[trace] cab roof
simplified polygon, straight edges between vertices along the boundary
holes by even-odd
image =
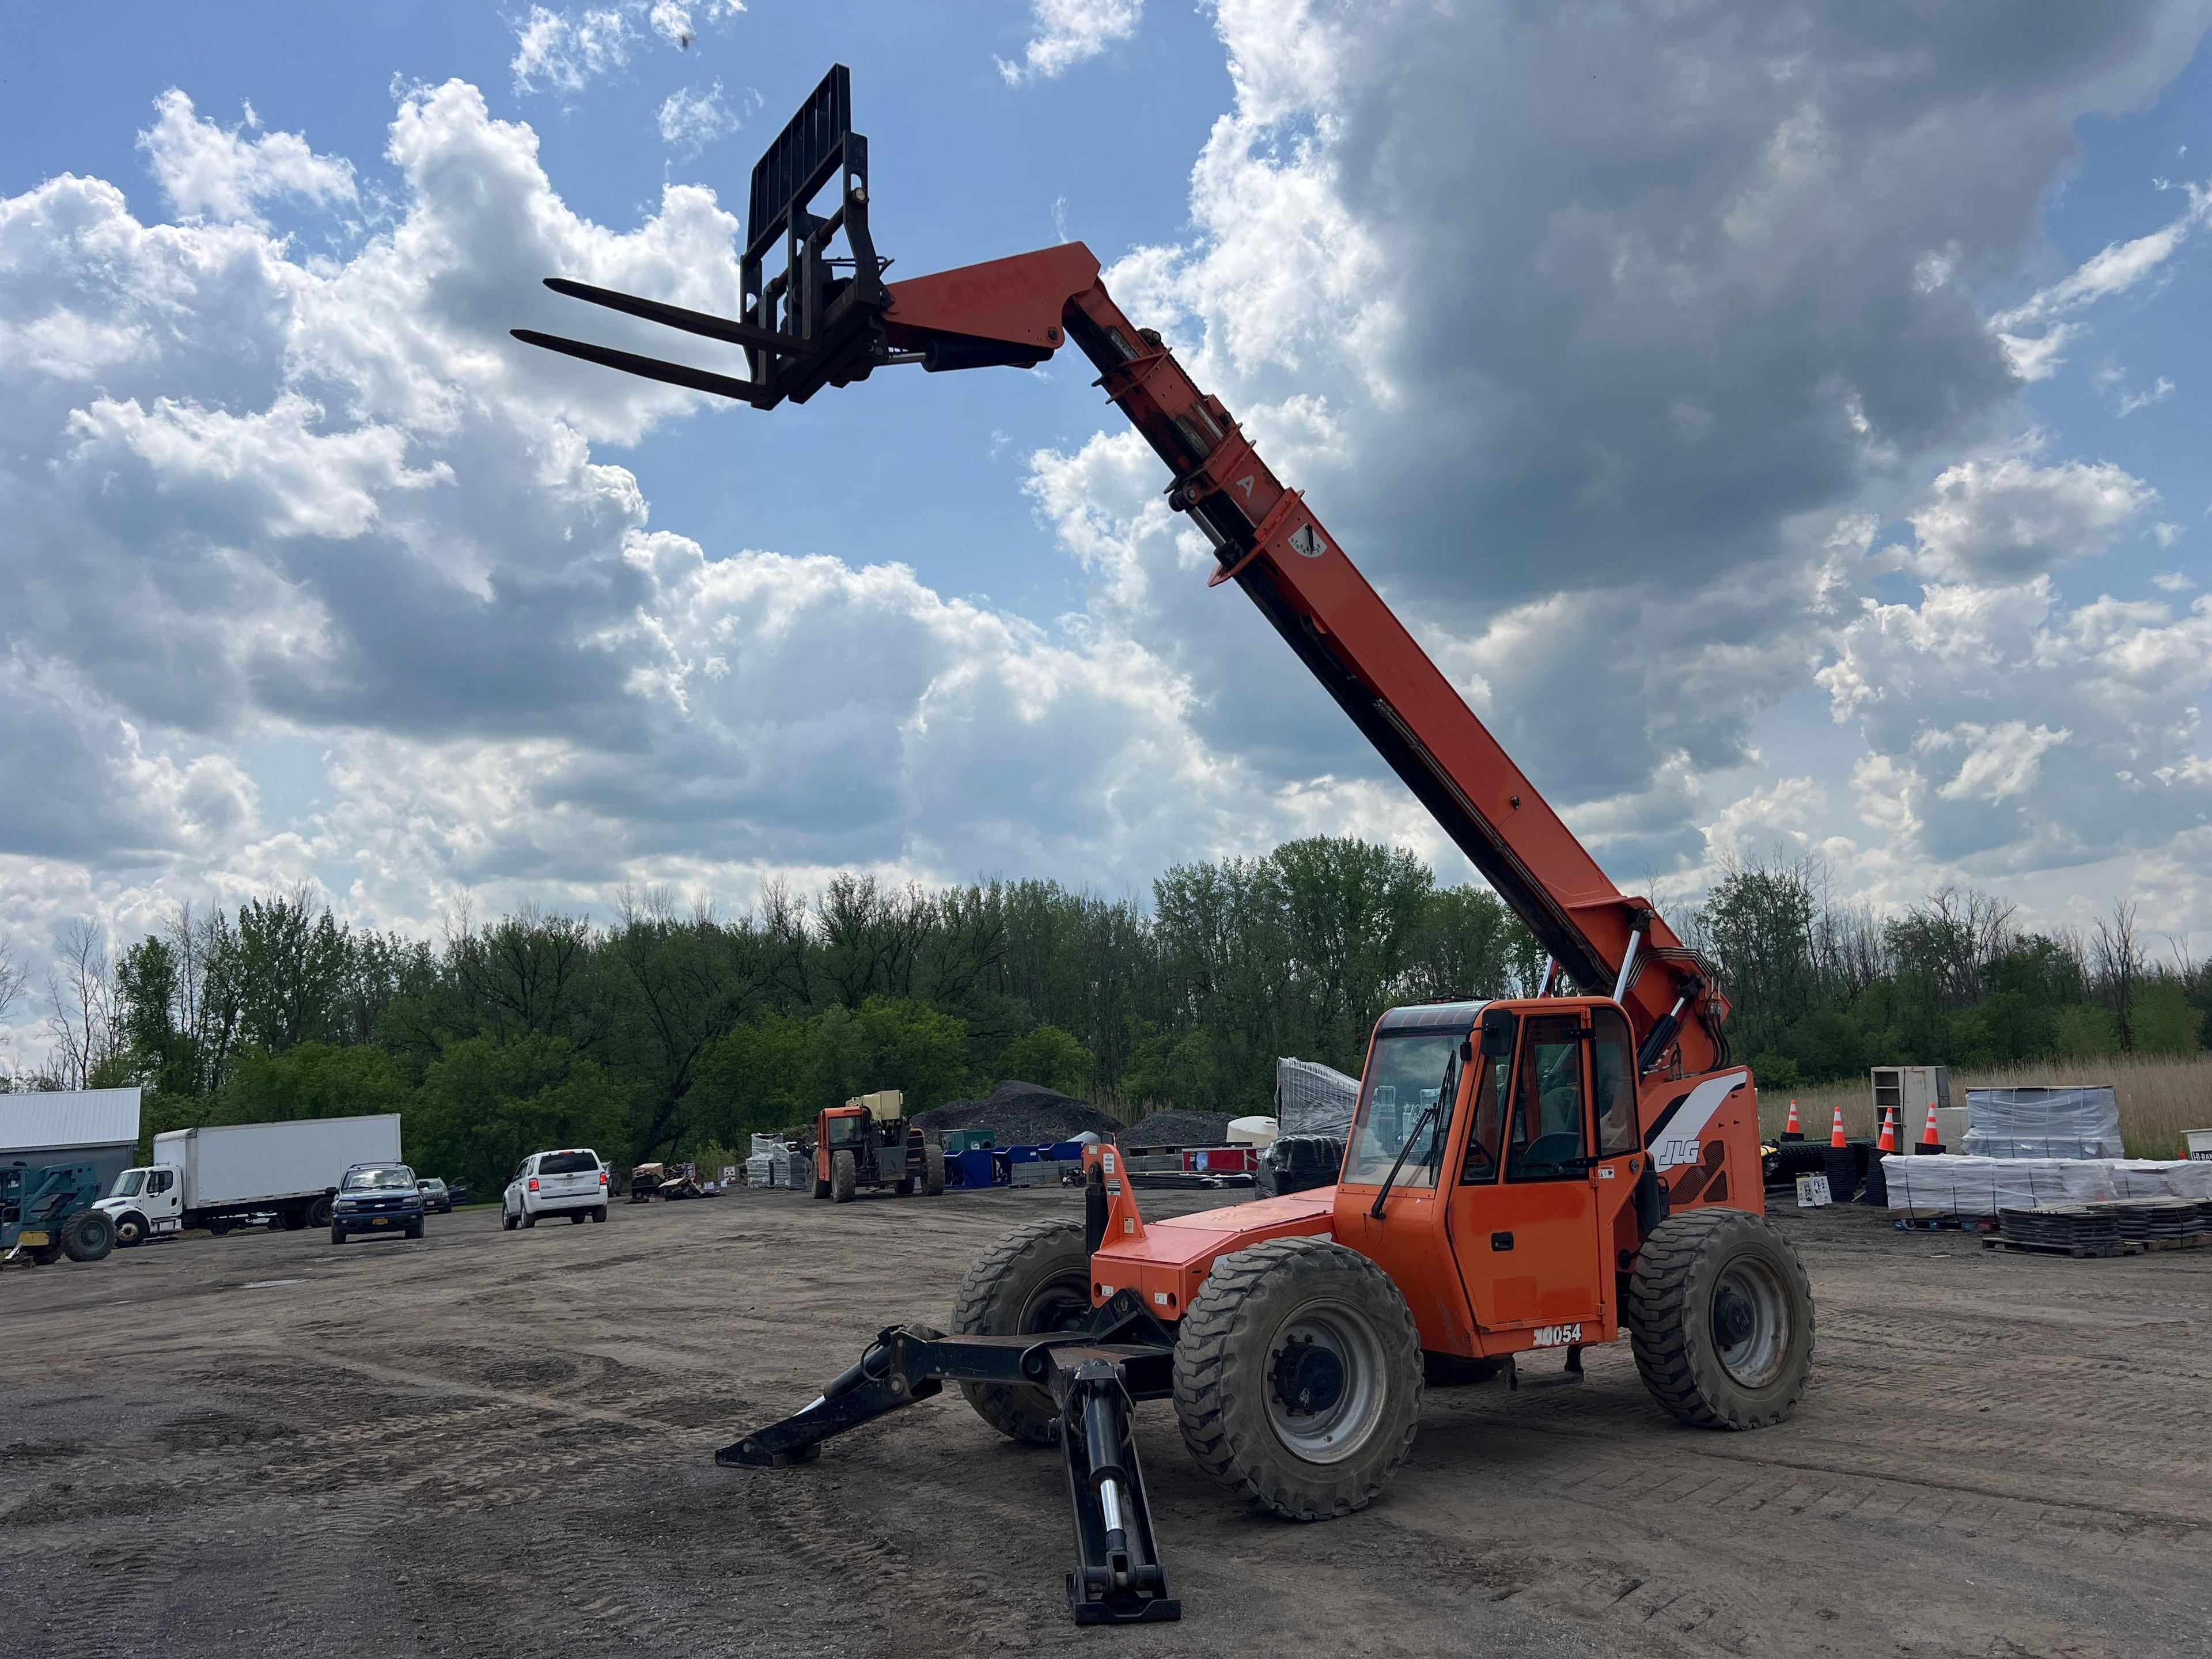
[[[1489,1000],[1407,1005],[1389,1010],[1382,1016],[1376,1029],[1376,1036],[1409,1031],[1471,1030]]]

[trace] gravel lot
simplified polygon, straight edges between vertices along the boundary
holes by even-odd
[[[1414,1459],[1376,1507],[1346,1521],[1302,1528],[1246,1515],[1198,1474],[1163,1406],[1144,1407],[1143,1449],[1181,1625],[1081,1632],[1066,1621],[1060,1581],[1072,1555],[1061,1467],[1000,1440],[956,1398],[937,1400],[830,1444],[817,1465],[774,1472],[715,1469],[713,1449],[802,1403],[884,1322],[943,1319],[964,1265],[1002,1229],[1080,1206],[1073,1191],[1029,1190],[826,1206],[773,1192],[615,1212],[609,1224],[501,1234],[491,1210],[431,1219],[427,1240],[331,1246],[313,1232],[193,1239],[0,1278],[0,1653],[27,1655],[950,1653],[1422,1653],[2101,1656],[2212,1653],[2212,1253],[2089,1261],[1997,1256],[1956,1234],[1900,1236],[1865,1212],[1780,1217],[1808,1257],[1820,1311],[1814,1381],[1796,1419],[1777,1431],[1729,1437],[1680,1428],[1648,1402],[1623,1346],[1592,1352],[1587,1386],[1510,1395],[1496,1387],[1431,1393]],[[1156,1214],[1200,1206],[1188,1195],[1147,1194]]]

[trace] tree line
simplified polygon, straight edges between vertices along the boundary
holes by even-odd
[[[624,892],[607,922],[528,908],[488,922],[457,914],[434,941],[348,926],[307,888],[253,898],[233,911],[188,905],[115,956],[88,923],[63,930],[46,990],[49,1062],[16,1086],[76,1087],[137,1082],[148,1090],[147,1129],[397,1110],[417,1168],[495,1189],[521,1155],[548,1146],[587,1144],[619,1162],[674,1155],[728,1162],[750,1133],[802,1125],[821,1107],[874,1088],[902,1088],[917,1110],[1020,1078],[1119,1109],[1268,1110],[1276,1058],[1292,1054],[1357,1072],[1373,1021],[1394,1002],[1456,994],[1528,994],[1541,981],[1543,953],[1495,896],[1478,885],[1443,886],[1413,854],[1352,838],[1310,837],[1259,856],[1176,866],[1139,902],[1031,879],[927,888],[847,873],[808,896],[773,884],[742,915],[680,904],[666,891]],[[1700,904],[1671,908],[1676,926],[1714,961],[1732,1003],[1731,1040],[1768,1088],[1854,1077],[1875,1062],[1981,1064],[2136,1051],[2181,1054],[2212,1040],[2212,973],[2172,949],[2160,955],[2124,903],[2084,935],[2024,932],[2000,899],[1949,888],[1893,917],[1831,901],[1818,864],[1772,860],[1730,869]],[[0,1019],[28,989],[0,947]]]

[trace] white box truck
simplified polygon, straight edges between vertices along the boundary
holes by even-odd
[[[155,1136],[152,1164],[124,1170],[99,1206],[115,1219],[118,1244],[132,1244],[199,1227],[219,1234],[261,1217],[286,1230],[331,1225],[333,1196],[346,1170],[353,1164],[399,1162],[401,1118],[396,1114],[183,1129]]]

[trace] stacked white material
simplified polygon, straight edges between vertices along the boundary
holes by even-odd
[[[1320,1063],[1281,1057],[1278,1063],[1275,1115],[1282,1135],[1328,1134],[1343,1137],[1348,1133],[1357,1104],[1358,1081]]]
[[[2190,1160],[1992,1158],[1956,1155],[1926,1156],[1888,1155],[1882,1161],[1890,1209],[1961,1215],[1992,1215],[2005,1208],[2031,1208],[2043,1203],[2064,1203],[2148,1197],[2212,1198],[2212,1166]]]
[[[756,1153],[746,1159],[746,1182],[749,1187],[765,1188],[778,1184],[775,1179],[776,1160],[767,1153]]]
[[[764,1134],[757,1133],[750,1135],[750,1154],[756,1156],[763,1155],[775,1156],[786,1151],[784,1141],[780,1135],[771,1133]]]
[[[2115,1091],[2111,1085],[1967,1090],[1968,1127],[1962,1151],[1967,1156],[2002,1158],[2116,1159],[2124,1155]]]

